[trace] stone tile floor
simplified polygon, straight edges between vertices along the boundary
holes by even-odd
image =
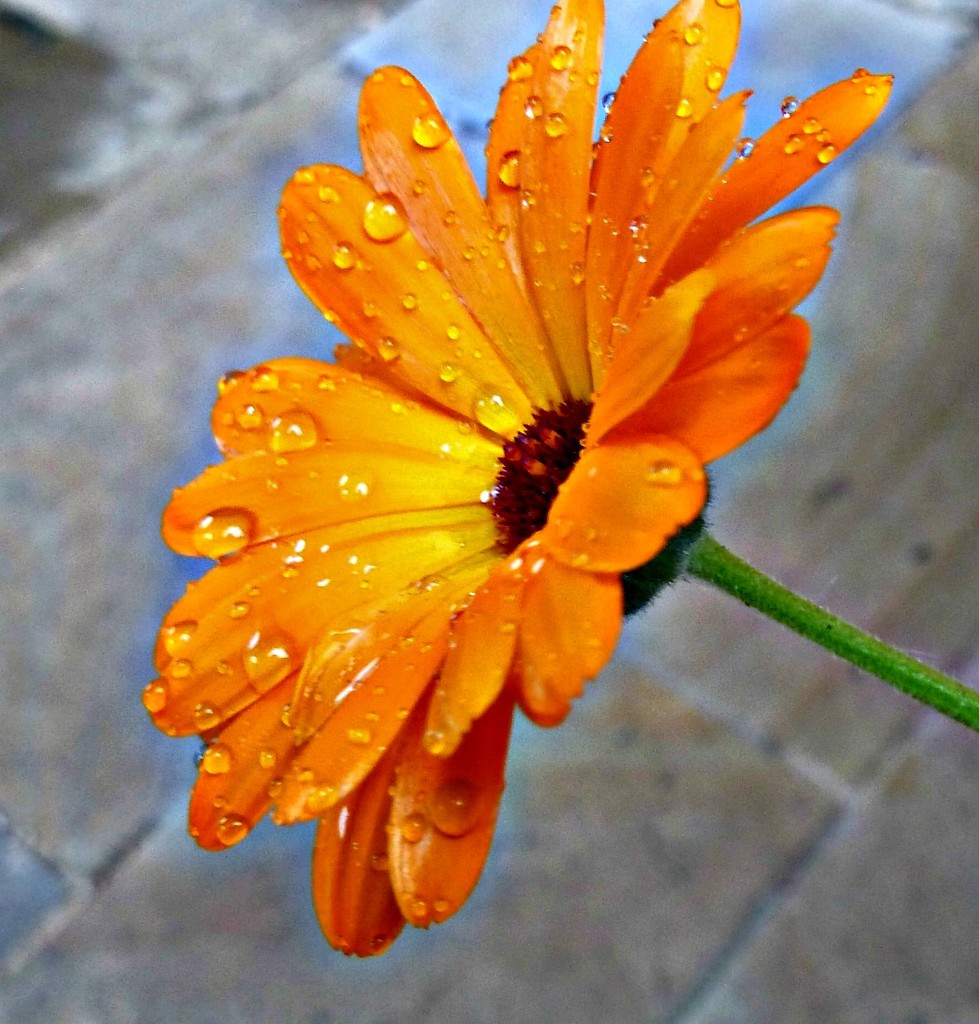
[[[499,832],[480,889],[458,918],[429,933],[410,933],[379,963],[348,962],[322,943],[307,896],[310,831],[263,826],[244,844],[216,858],[197,850],[183,830],[195,747],[157,737],[138,704],[156,620],[199,568],[166,553],[155,527],[168,491],[214,457],[205,440],[214,377],[278,353],[325,354],[336,339],[294,286],[276,254],[275,198],[292,168],[321,159],[356,165],[354,107],[360,77],[377,63],[404,62],[426,80],[477,162],[505,61],[544,24],[548,3],[330,0],[178,0],[9,0],[0,3],[0,954],[0,1022],[7,1024],[464,1021],[659,1021],[671,1024],[976,1024],[979,1020],[979,741],[697,585],[681,584],[627,630],[615,660],[560,731],[517,729]],[[745,42],[733,83],[757,86],[751,132],[761,131],[786,93],[804,94],[860,65],[898,73],[898,90],[883,125],[804,195],[846,210],[835,263],[809,308],[817,339],[810,374],[774,428],[716,469],[715,533],[788,583],[979,686],[979,487],[979,382],[976,341],[979,202],[977,5],[966,0],[747,0]],[[662,5],[647,0],[609,3],[608,89]]]

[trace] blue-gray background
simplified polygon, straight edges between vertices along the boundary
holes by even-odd
[[[548,3],[367,0],[0,0],[0,962],[0,1022],[86,1022],[628,1021],[978,1024],[979,742],[697,586],[682,584],[627,630],[615,660],[560,731],[517,728],[498,835],[482,884],[460,916],[430,933],[407,933],[381,962],[347,962],[321,942],[308,897],[309,830],[265,827],[221,857],[198,852],[183,830],[195,745],[157,737],[138,704],[158,617],[202,567],[165,552],[156,530],[168,491],[215,458],[206,431],[216,375],[280,353],[327,354],[336,338],[292,283],[277,254],[275,207],[280,186],[296,166],[321,160],[356,166],[355,108],[360,79],[378,63],[404,63],[428,85],[477,165],[506,62],[544,26]],[[805,192],[804,201],[841,204],[846,216],[832,271],[810,303],[816,350],[805,382],[773,429],[715,469],[717,535],[794,586],[977,684],[977,354],[977,6],[969,0],[755,0],[746,4],[744,40],[730,88],[754,87],[748,134],[760,134],[788,94],[803,96],[861,66],[898,75],[894,100],[880,127]],[[610,2],[604,89],[611,89],[662,6],[649,0]]]

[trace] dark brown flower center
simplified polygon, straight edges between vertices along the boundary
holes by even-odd
[[[565,401],[555,409],[538,410],[530,423],[506,445],[499,460],[500,466],[489,504],[496,522],[501,547],[508,553],[544,526],[551,506],[561,484],[568,478],[580,455],[586,426],[592,407],[590,402],[576,399]]]

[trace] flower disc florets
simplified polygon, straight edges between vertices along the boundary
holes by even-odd
[[[545,525],[548,513],[560,486],[567,479],[579,458],[592,403],[582,399],[564,400],[556,409],[537,410],[532,421],[519,433],[504,445],[500,466],[489,504],[497,526],[501,546],[508,554]]]

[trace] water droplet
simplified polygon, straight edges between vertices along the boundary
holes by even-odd
[[[197,629],[197,621],[187,620],[168,626],[163,632],[163,645],[168,654],[172,657],[177,657],[189,644]]]
[[[264,415],[261,407],[253,404],[246,404],[238,409],[234,417],[235,421],[239,428],[250,431],[256,429],[262,425]]]
[[[259,765],[264,769],[272,769],[277,764],[277,756],[274,750],[270,749],[263,749],[258,756]]]
[[[315,445],[319,438],[318,425],[311,415],[300,409],[284,413],[272,421],[269,442],[270,449],[276,454],[307,450]]]
[[[351,728],[347,730],[347,738],[350,743],[360,746],[366,746],[372,741],[372,734],[370,730],[365,728]]]
[[[307,796],[305,800],[305,806],[306,810],[313,814],[319,814],[328,809],[334,801],[335,791],[335,787],[328,785],[315,787]]]
[[[705,78],[705,83],[708,90],[712,92],[718,92],[721,88],[725,79],[725,73],[723,69],[717,66],[714,66],[708,69]]]
[[[143,707],[152,714],[158,713],[164,709],[169,699],[169,687],[166,681],[161,678],[146,685],[142,694]]]
[[[201,731],[205,731],[214,727],[220,722],[220,715],[216,708],[211,704],[207,702],[201,702],[196,705],[193,712],[193,716],[196,727]]]
[[[571,49],[566,46],[560,45],[555,48],[552,54],[549,62],[552,69],[556,71],[565,71],[571,64],[573,55]]]
[[[804,143],[802,137],[797,134],[792,134],[787,139],[783,147],[783,152],[787,155],[793,155],[799,152],[803,147]]]
[[[256,524],[254,515],[244,508],[220,508],[203,517],[193,530],[192,541],[197,552],[202,556],[217,559],[241,549],[251,542],[255,534]]]
[[[245,374],[239,370],[232,370],[223,374],[219,379],[217,383],[217,391],[220,396],[228,394],[238,383]]]
[[[704,34],[703,26],[698,23],[691,23],[685,30],[683,34],[684,42],[688,45],[696,45],[702,41]]]
[[[417,296],[413,293],[404,293],[402,297],[402,307],[409,312],[417,309],[418,303]]]
[[[581,285],[585,279],[585,267],[583,263],[579,261],[571,263],[570,270],[571,280],[576,285]]]
[[[820,164],[825,165],[831,162],[836,157],[837,153],[836,147],[831,144],[826,144],[817,152],[816,159]]]
[[[450,384],[457,380],[459,375],[459,368],[452,363],[446,362],[441,365],[439,372],[439,378],[443,383]]]
[[[251,608],[250,604],[248,602],[240,601],[232,604],[229,614],[231,618],[236,620],[244,618],[249,612]]]
[[[378,343],[378,352],[383,362],[390,363],[396,361],[400,356],[400,348],[397,341],[393,338],[389,337],[382,337]]]
[[[329,204],[334,204],[339,203],[340,197],[336,189],[330,186],[320,186],[317,192],[319,199],[323,202]]]
[[[609,113],[614,102],[616,94],[613,90],[604,94],[601,101],[602,107],[605,113]]]
[[[342,271],[350,270],[355,266],[357,257],[350,244],[345,242],[338,242],[334,247],[332,260],[335,266]]]
[[[193,673],[193,665],[191,661],[187,659],[176,659],[169,665],[168,674],[172,679],[186,679]]]
[[[541,98],[536,95],[531,95],[526,99],[524,110],[526,116],[530,119],[535,119],[541,116],[543,112],[543,104]]]
[[[851,81],[856,82],[867,77],[869,77],[870,73],[868,69],[861,67],[856,69],[851,77]]]
[[[519,169],[520,153],[516,150],[505,152],[501,158],[498,170],[498,179],[505,186],[509,188],[517,188],[519,180]]]
[[[418,843],[424,835],[427,829],[427,823],[425,818],[419,813],[414,813],[407,816],[402,823],[400,828],[401,834],[404,840],[409,843]]]
[[[211,775],[225,774],[231,769],[233,758],[232,751],[226,744],[216,743],[206,749],[201,760],[200,768],[204,772]]]
[[[823,128],[821,123],[816,117],[808,117],[804,122],[802,128],[804,134],[811,135],[818,133]]]
[[[692,103],[688,98],[684,97],[679,100],[675,113],[678,118],[683,119],[689,118],[693,112],[693,107]]]
[[[290,649],[290,640],[282,634],[272,630],[259,630],[252,634],[247,643],[243,656],[244,671],[253,689],[260,693],[265,693],[284,679],[290,672],[292,660]]]
[[[392,194],[382,194],[368,201],[364,209],[362,222],[365,233],[375,241],[385,243],[392,242],[404,235],[408,229],[408,223],[399,201]]]
[[[736,153],[737,159],[741,160],[748,159],[754,151],[757,143],[755,139],[748,137],[744,137],[737,142],[736,147]]]
[[[568,130],[568,126],[566,118],[560,113],[553,113],[547,116],[545,124],[545,133],[551,138],[559,138],[564,136]]]
[[[245,838],[249,830],[249,825],[244,819],[237,815],[224,815],[218,822],[216,828],[216,836],[220,843],[227,847],[233,846]]]
[[[415,897],[410,901],[408,909],[410,917],[417,923],[423,922],[427,919],[429,911],[428,905],[426,901],[419,897]]]
[[[279,386],[279,378],[277,372],[266,366],[255,366],[251,372],[251,385],[253,390],[260,393],[271,392],[278,390]]]
[[[518,55],[510,60],[507,71],[508,79],[513,82],[519,82],[530,78],[533,73],[533,66],[530,60],[526,57],[522,55]]]
[[[655,486],[675,486],[681,483],[683,479],[683,473],[681,469],[676,463],[669,460],[664,459],[654,461],[647,467],[646,476],[646,482]]]
[[[781,116],[786,119],[796,112],[801,104],[799,99],[794,96],[786,96],[783,100],[780,106]]]
[[[440,785],[431,798],[429,808],[433,823],[439,831],[451,836],[461,836],[471,831],[477,820],[479,809],[478,793],[471,783],[463,779],[454,779]]]
[[[514,410],[509,406],[500,394],[483,394],[475,400],[473,411],[474,418],[484,427],[502,436],[506,436],[513,433],[520,426],[520,422]]]
[[[412,129],[412,137],[419,146],[426,149],[436,149],[445,143],[450,137],[449,129],[441,115],[433,111],[416,117]]]

